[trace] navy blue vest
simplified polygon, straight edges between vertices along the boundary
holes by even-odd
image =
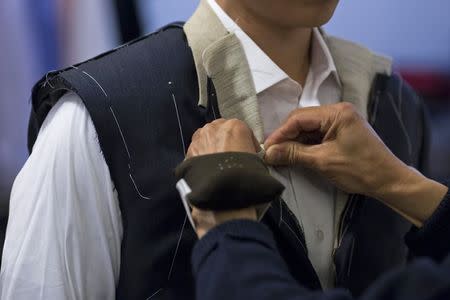
[[[208,81],[209,108],[199,107],[197,76],[191,51],[187,43],[181,24],[172,24],[155,33],[137,40],[80,64],[47,75],[33,88],[33,110],[30,118],[29,143],[30,152],[42,123],[51,108],[65,92],[72,91],[80,96],[89,112],[97,132],[100,145],[118,194],[123,219],[124,233],[122,242],[120,276],[117,292],[117,299],[195,299],[190,264],[191,249],[197,238],[190,226],[175,186],[174,168],[181,162],[195,130],[216,117],[218,109],[212,82]],[[338,285],[347,286],[357,293],[364,288],[382,272],[405,262],[407,250],[403,244],[403,235],[410,226],[397,215],[374,200],[354,195],[359,201],[350,201],[341,225],[345,230],[341,246],[335,254]],[[395,153],[415,166],[420,166],[423,137],[423,111],[420,103],[407,86],[400,87],[401,81],[396,77],[379,76],[371,98],[376,99],[376,107],[370,110],[371,117],[384,122],[373,123],[374,127]],[[303,233],[296,219],[282,201],[275,201],[263,220],[274,233],[281,253],[295,278],[306,287],[320,290],[320,283],[308,258]],[[402,92],[403,104],[386,101],[388,92],[398,102],[398,91]],[[401,140],[406,131],[408,141]]]

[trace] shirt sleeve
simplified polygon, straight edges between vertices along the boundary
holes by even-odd
[[[15,180],[11,194],[9,215],[0,276],[0,299],[114,299],[120,268],[120,249],[123,229],[117,194],[114,188],[107,165],[101,152],[94,126],[87,111],[80,98],[76,94],[70,93],[62,97],[49,113],[41,129],[31,155]]]

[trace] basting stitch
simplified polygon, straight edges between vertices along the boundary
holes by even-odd
[[[110,105],[109,108],[112,114],[116,124],[118,128],[124,145],[128,156],[128,159],[131,160],[131,156],[126,142],[120,125],[112,107]],[[128,165],[129,167],[130,170],[130,165]]]
[[[147,200],[151,200],[151,198],[143,195],[139,190],[137,186],[133,176],[132,176],[131,172],[129,172],[129,176],[134,186],[136,191],[140,197]]]
[[[408,153],[411,159],[412,151],[412,147],[411,143],[410,138],[407,131],[404,123],[401,117],[401,115],[397,108],[395,104],[395,101],[393,96],[389,91],[387,94],[394,109],[395,114],[399,121],[400,122],[401,128],[405,136],[407,143],[408,149]]]
[[[186,155],[186,147],[184,139],[183,132],[182,128],[181,121],[175,96],[173,92],[171,92],[171,96],[172,96],[173,103],[175,107],[178,123],[180,133],[183,149],[184,154]],[[172,82],[169,82],[169,85],[172,85]]]
[[[119,131],[124,146],[127,154],[129,163],[128,164],[129,177],[139,197],[146,200],[151,200],[151,198],[142,194],[139,189],[133,176],[131,166],[130,164],[131,160],[131,155],[126,141],[122,130],[115,113],[110,103],[109,104],[109,109],[114,119],[116,125]],[[70,67],[80,71],[87,76],[96,83],[96,84],[101,90],[105,97],[108,98],[108,95],[105,90],[93,76],[86,72],[73,65]]]
[[[179,248],[183,234],[186,223],[187,217],[187,215],[186,215],[181,229],[177,244],[174,255],[172,261],[171,266],[169,271],[167,280],[169,280],[171,276],[175,261]]]
[[[104,89],[94,77],[85,71],[83,70],[81,70],[77,67],[73,65],[71,67],[80,71],[84,74],[86,75],[94,81],[98,86],[101,90],[105,96],[107,99],[108,97],[108,96],[105,90]]]
[[[146,298],[146,300],[148,300],[152,298],[158,294],[163,290],[161,287],[160,289],[155,292],[155,293],[150,296],[151,297]]]
[[[374,125],[376,121],[378,113],[378,108],[380,95],[380,91],[377,91],[376,97],[375,100],[374,106],[371,117],[371,124]]]
[[[279,221],[278,226],[281,227],[281,224],[283,220],[282,215],[282,202],[281,198],[279,198],[280,212],[280,217]]]
[[[282,220],[282,221],[292,233],[298,241],[299,243],[302,247],[307,254],[308,252],[305,246],[295,232],[286,221]]]

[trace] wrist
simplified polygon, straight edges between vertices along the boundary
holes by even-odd
[[[256,221],[257,217],[256,208],[250,207],[236,210],[213,212],[215,211],[205,211],[194,209],[192,213],[193,218],[196,225],[196,231],[197,235],[200,239],[211,230],[216,227],[220,225],[230,221],[241,220],[247,220]]]
[[[374,197],[401,214],[415,225],[419,227],[431,216],[447,192],[447,187],[422,175],[419,171],[406,165],[399,161],[397,167],[386,170],[384,179],[385,183],[374,196]]]
[[[368,195],[383,202],[387,201],[390,199],[395,198],[404,193],[406,189],[409,189],[417,180],[421,180],[417,176],[417,171],[416,171],[405,164],[400,160],[393,156],[387,156],[382,161],[377,168],[377,172],[372,172],[372,178],[374,178],[373,191]]]

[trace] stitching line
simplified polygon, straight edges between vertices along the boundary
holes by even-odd
[[[171,94],[174,106],[175,106],[176,114],[178,122],[179,129],[182,143],[183,149],[184,154],[186,155],[186,147],[184,139],[183,132],[182,128],[181,121],[175,96],[173,92],[171,92]],[[169,82],[169,85],[172,85],[172,82]]]
[[[376,121],[378,113],[378,107],[379,103],[380,93],[378,90],[377,93],[375,100],[374,106],[371,117],[371,124],[374,125]]]
[[[130,179],[139,197],[146,200],[151,200],[151,198],[142,194],[139,189],[133,176],[131,166],[131,161],[132,161],[129,149],[125,138],[122,130],[115,113],[110,102],[108,101],[109,107],[109,109],[115,121],[116,126],[118,129],[121,136],[122,141],[128,157],[128,171]],[[108,95],[105,90],[94,77],[85,71],[84,70],[80,70],[79,68],[75,66],[70,66],[73,68],[80,71],[94,81],[95,83],[100,89],[104,95],[106,99],[109,100]]]
[[[353,238],[352,243],[352,244],[350,252],[350,258],[349,263],[347,269],[347,276],[350,276],[351,267],[353,258],[354,250],[355,241]]]
[[[109,108],[112,114],[118,128],[123,142],[125,148],[128,156],[129,160],[131,160],[131,156],[126,142],[124,137],[123,132],[117,118],[115,113],[112,107],[110,105]]]
[[[186,223],[187,217],[187,215],[186,215],[181,229],[177,244],[174,255],[172,261],[168,276],[168,280],[170,279],[174,265],[175,260],[178,252],[182,237]]]
[[[138,188],[134,178],[131,173],[130,171],[129,176],[134,186],[136,191],[140,197],[147,200],[151,200],[151,198],[143,195],[140,191],[139,188]],[[129,167],[130,169],[130,166]]]
[[[292,233],[298,241],[300,245],[301,245],[305,252],[306,253],[308,253],[307,250],[303,244],[300,239],[295,232],[286,221],[282,220],[282,221]]]
[[[282,223],[286,225],[287,227],[292,233],[298,241],[299,243],[302,247],[306,253],[308,253],[307,250],[303,244],[300,239],[295,232],[290,226],[282,217],[282,200],[281,198],[279,199],[280,205],[280,218],[278,227],[279,226],[280,228]]]
[[[160,289],[155,292],[155,293],[150,296],[151,297],[146,298],[146,300],[148,300],[152,298],[162,291],[163,290],[161,287]]]
[[[280,218],[278,224],[279,227],[281,227],[281,224],[283,220],[282,215],[282,202],[281,198],[279,198],[280,212]]]
[[[400,126],[406,139],[407,144],[408,148],[408,152],[411,159],[412,151],[412,145],[410,139],[410,138],[406,129],[406,127],[401,117],[401,113],[398,110],[397,106],[395,105],[395,101],[393,95],[389,92],[387,92],[388,98],[389,98],[393,108],[396,116],[400,123]]]

